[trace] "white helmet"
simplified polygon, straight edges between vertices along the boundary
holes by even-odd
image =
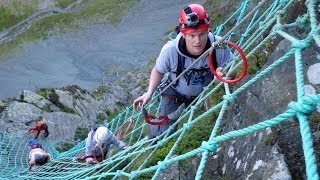
[[[105,127],[101,127],[97,128],[97,129],[94,135],[94,139],[95,139],[97,143],[101,144],[107,142],[109,135],[108,129]]]

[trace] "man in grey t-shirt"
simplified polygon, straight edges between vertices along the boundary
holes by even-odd
[[[156,61],[156,64],[151,73],[149,85],[147,93],[141,96],[134,101],[133,108],[138,109],[139,104],[144,105],[148,103],[153,93],[157,88],[165,73],[169,73],[169,80],[174,80],[179,72],[178,64],[182,65],[182,70],[187,68],[208,49],[210,48],[212,43],[220,39],[222,37],[215,36],[209,31],[210,23],[207,13],[203,6],[196,4],[191,4],[180,11],[179,20],[180,32],[175,39],[166,43],[163,47]],[[174,113],[177,109],[181,113],[183,105],[187,105],[191,103],[196,96],[200,94],[204,87],[207,86],[212,79],[212,75],[208,63],[208,57],[204,57],[197,62],[184,76],[177,81],[177,83],[169,88],[162,94],[161,109],[160,116],[168,116],[169,122],[163,125],[150,125],[150,131],[149,138],[153,138],[161,134],[173,124],[179,116]],[[219,76],[224,76],[222,66],[231,60],[231,54],[229,50],[221,48],[214,50],[216,71]]]

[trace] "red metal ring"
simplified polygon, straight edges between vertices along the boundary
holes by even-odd
[[[101,162],[105,159],[104,154],[103,147],[102,149],[101,145],[99,145],[99,148],[101,152],[101,161],[98,161],[94,150],[93,156],[96,164],[97,164]]]
[[[121,125],[117,131],[117,138],[118,140],[122,140],[128,133],[132,126],[134,121],[132,120],[134,119],[130,118],[129,121],[126,122],[122,125]],[[128,123],[128,125],[125,131],[124,131],[123,135],[120,135],[121,131],[122,133],[122,128],[126,125],[127,125]]]
[[[149,114],[148,116],[144,118],[145,122],[151,125],[164,125],[168,123],[169,121],[168,117],[166,116],[159,116],[158,118],[163,119],[162,121],[157,122],[153,122],[150,120],[157,118],[157,117],[154,116]]]
[[[208,62],[210,69],[212,73],[219,81],[224,82],[230,84],[236,83],[243,79],[247,71],[247,60],[244,53],[239,46],[234,43],[235,42],[228,41],[227,45],[231,46],[237,50],[241,57],[243,66],[243,70],[241,74],[238,78],[230,80],[231,79],[225,79],[218,75],[215,70],[212,61],[212,53],[209,53],[208,58]]]

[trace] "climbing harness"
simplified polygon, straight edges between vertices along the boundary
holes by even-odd
[[[210,69],[210,70],[212,73],[219,81],[224,82],[230,84],[236,83],[243,79],[246,74],[247,70],[247,61],[245,55],[239,46],[234,43],[235,42],[229,41],[226,44],[230,46],[231,46],[237,50],[240,55],[242,60],[243,68],[241,75],[237,78],[233,79],[225,79],[217,74],[215,68],[215,67],[212,60],[212,53],[211,53],[214,49],[213,47],[209,53],[208,58],[208,62]]]
[[[122,140],[128,133],[130,130],[132,126],[134,121],[132,117],[130,117],[129,121],[126,122],[119,127],[117,131],[117,136],[116,136],[118,140]],[[123,131],[122,129],[126,126],[127,126],[127,127],[124,132]],[[122,131],[123,133],[122,135],[121,136]]]

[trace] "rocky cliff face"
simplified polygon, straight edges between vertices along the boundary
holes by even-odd
[[[105,111],[105,103],[101,100],[95,98],[90,93],[77,88],[73,88],[74,92],[71,92],[67,90],[53,89],[47,91],[56,96],[55,101],[49,98],[45,98],[34,92],[26,90],[21,91],[19,95],[15,98],[3,103],[4,110],[1,114],[1,118],[0,127],[2,128],[2,132],[8,133],[11,135],[25,135],[28,129],[35,124],[35,119],[39,116],[43,116],[49,127],[50,135],[50,139],[72,143],[75,141],[74,136],[76,128],[86,128],[97,121],[98,114]],[[34,135],[27,134],[27,136],[34,137]]]
[[[209,158],[202,174],[202,179],[279,179],[283,180],[288,179],[306,179],[305,155],[303,153],[303,148],[299,122],[297,118],[292,118],[274,127],[264,129],[248,135],[239,137],[219,144],[217,151],[210,153]],[[233,103],[229,106],[228,113],[224,119],[221,126],[222,134],[236,130],[239,130],[275,117],[288,109],[288,103],[292,101],[297,101],[297,90],[295,68],[295,60],[292,56],[287,61],[241,93]],[[305,81],[304,89],[306,95],[320,93],[320,72],[318,67],[320,67],[319,59],[320,49],[316,44],[312,44],[311,47],[304,51],[302,55]],[[177,162],[172,165],[161,174],[160,178],[173,179],[194,179],[200,163],[201,155],[191,161],[188,168],[184,171]],[[317,111],[309,116],[309,120],[313,141],[313,147],[317,156],[315,157],[320,157],[320,132],[319,128],[320,120],[320,104],[318,104]],[[286,40],[282,40],[274,49],[263,69],[267,68],[274,62],[284,55],[291,47],[291,43]],[[301,39],[302,35],[293,30],[290,34]],[[253,77],[247,76],[238,87]],[[320,166],[320,159],[317,159],[318,169]]]
[[[100,96],[97,96],[97,91],[91,92],[84,90],[77,86],[70,86],[58,89],[41,89],[41,92],[36,93],[36,92],[25,90],[21,91],[16,97],[0,101],[0,108],[2,111],[0,115],[0,131],[13,136],[27,136],[31,138],[36,136],[33,134],[26,134],[27,130],[32,126],[35,125],[36,120],[40,115],[47,121],[50,133],[49,139],[72,144],[76,142],[75,134],[76,130],[80,128],[88,129],[93,124],[98,123],[102,123],[108,119],[109,113],[122,111],[121,108],[132,103],[134,98],[143,93],[145,87],[139,86],[139,79],[145,81],[146,75],[142,74],[138,74],[137,77],[129,74],[118,82],[112,83],[102,84],[99,89]],[[128,82],[134,82],[129,84]]]
[[[207,163],[206,168],[203,174],[203,179],[214,179],[224,177],[231,179],[297,179],[302,179],[306,178],[306,171],[301,139],[300,129],[298,120],[294,118],[274,127],[265,129],[243,137],[236,138],[233,140],[220,143],[217,153],[213,153]],[[234,130],[238,130],[272,118],[288,109],[288,103],[292,101],[297,101],[295,66],[294,57],[292,57],[282,65],[263,78],[240,94],[232,105],[227,116],[224,120],[222,127],[222,133],[226,133]],[[318,56],[320,52],[319,47],[314,44],[309,48],[303,52],[305,83],[305,94],[311,94],[320,93],[320,77],[319,70],[315,68],[320,66]],[[316,152],[316,156],[320,157],[319,117],[320,107],[318,104],[318,110],[309,117],[314,142],[313,146]],[[291,44],[286,40],[282,40],[275,49],[264,68],[270,66],[273,62],[281,57],[291,48]],[[198,158],[193,161],[188,173],[187,177],[194,177],[200,159]],[[292,31],[292,36],[299,37],[298,33]],[[247,80],[243,80],[244,83],[252,77],[247,77]],[[320,163],[318,158],[318,168]]]

